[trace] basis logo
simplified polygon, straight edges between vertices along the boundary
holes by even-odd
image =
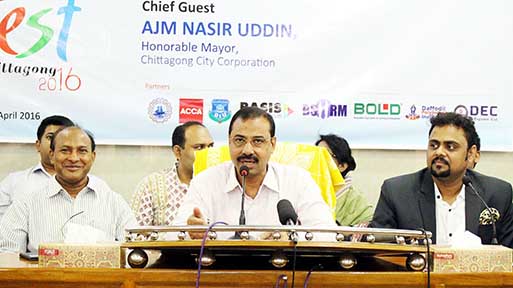
[[[209,112],[209,118],[216,122],[221,123],[230,119],[231,115],[231,111],[229,111],[229,100],[225,99],[213,99],[212,102],[211,110]]]
[[[152,120],[157,123],[163,123],[169,120],[171,116],[172,111],[172,107],[171,105],[166,99],[162,98],[157,98],[150,102],[148,109],[148,114],[151,120]]]
[[[308,104],[303,104],[303,116],[309,116],[318,117],[322,119],[333,117],[347,117],[347,105],[335,104],[331,104],[330,100],[322,99],[317,102],[317,103],[312,105]]]
[[[248,107],[248,106],[261,108],[263,110],[271,114],[276,117],[286,117],[288,116],[294,112],[287,104],[283,104],[278,102],[274,103],[270,102],[260,102],[262,103],[254,102],[250,103],[246,102],[241,102],[240,104],[240,108]]]
[[[476,119],[473,120],[488,120],[493,117],[495,118],[499,116],[497,112],[498,106],[488,106],[484,105],[480,106],[476,105],[470,105],[468,110],[467,106],[463,105],[457,105],[454,110],[454,112],[460,114],[464,116],[470,116]]]
[[[415,105],[412,105],[410,108],[410,113],[405,116],[406,119],[411,120],[416,120],[420,118],[420,115],[416,114],[416,111],[417,109]]]
[[[203,99],[180,99],[179,110],[179,123],[184,123],[190,121],[196,121],[202,123],[203,119]]]

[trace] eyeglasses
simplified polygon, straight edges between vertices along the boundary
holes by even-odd
[[[253,147],[258,148],[264,146],[269,140],[265,138],[261,137],[256,137],[249,140],[249,141]],[[245,146],[248,142],[248,139],[244,137],[240,136],[236,136],[232,138],[231,141],[236,147],[241,147]]]

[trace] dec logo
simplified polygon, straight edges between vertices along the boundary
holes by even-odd
[[[184,123],[190,121],[196,121],[202,123],[203,119],[203,99],[180,99],[179,110],[179,123]]]
[[[455,107],[454,112],[460,114],[464,116],[486,116],[497,117],[498,115],[497,111],[498,107],[499,106],[490,106],[482,105],[484,106],[471,105],[469,106],[470,110],[464,105],[459,105]]]
[[[36,53],[46,46],[53,37],[54,35],[54,31],[51,27],[41,24],[40,19],[54,9],[51,8],[44,9],[29,16],[26,22],[26,25],[41,32],[41,36],[32,46],[22,53],[17,52],[9,45],[8,34],[12,32],[22,24],[26,17],[26,9],[23,7],[17,7],[5,15],[0,22],[0,49],[4,52],[11,55],[16,55],[16,58],[24,58]],[[59,33],[57,44],[57,54],[62,61],[67,61],[67,55],[66,51],[68,38],[71,24],[74,12],[82,11],[80,7],[75,6],[75,0],[68,0],[67,6],[60,7],[57,11],[57,15],[64,15],[63,23]]]
[[[401,106],[398,104],[385,104],[369,103],[363,104],[365,103],[355,103],[354,106],[354,114],[357,115],[361,115],[365,114],[370,115],[399,115],[401,110]]]

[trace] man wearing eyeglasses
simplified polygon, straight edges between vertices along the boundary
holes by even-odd
[[[280,225],[277,209],[278,200],[285,199],[290,201],[302,225],[309,226],[336,226],[327,204],[322,199],[319,188],[307,171],[297,167],[281,165],[269,161],[276,145],[275,124],[272,116],[263,110],[255,107],[245,107],[238,111],[232,118],[229,126],[228,137],[231,161],[209,168],[193,178],[183,204],[179,211],[175,225],[205,225],[212,222],[222,221],[232,225],[239,224],[241,212],[241,199],[243,188],[243,178],[240,174],[241,167],[245,166],[249,168],[245,181],[244,210],[246,225]],[[201,238],[204,233],[191,233],[191,238]]]

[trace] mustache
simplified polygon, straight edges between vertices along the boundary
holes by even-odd
[[[439,160],[440,161],[447,165],[449,165],[448,161],[444,158],[442,157],[438,157],[434,159],[433,158],[431,165],[434,165],[435,161]]]
[[[250,155],[242,154],[241,156],[237,157],[237,161],[251,160],[257,162],[259,161],[257,157],[255,155],[251,154]]]

